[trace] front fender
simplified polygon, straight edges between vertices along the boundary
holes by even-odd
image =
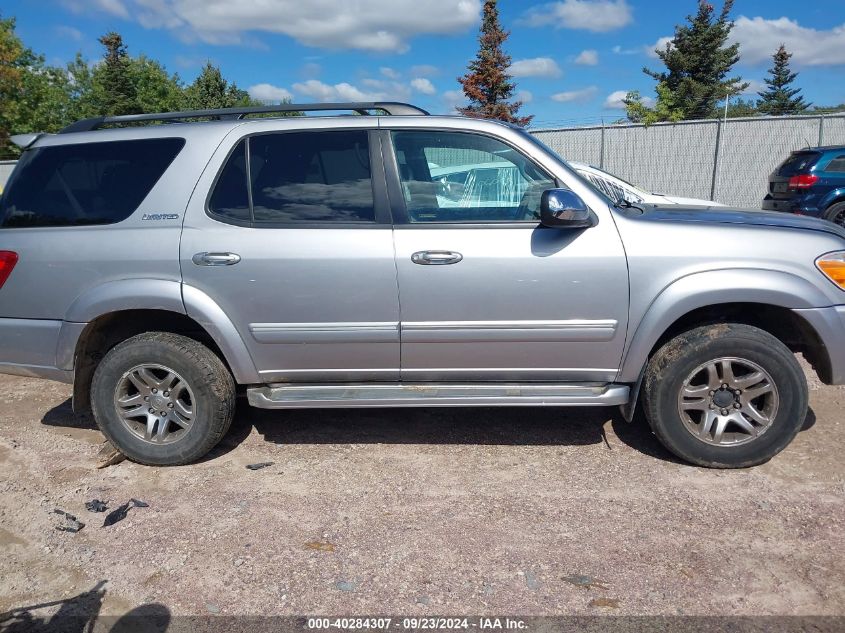
[[[791,273],[756,269],[728,269],[696,273],[680,278],[665,288],[653,301],[637,325],[627,344],[617,381],[633,383],[638,381],[654,346],[666,330],[679,319],[693,310],[721,304],[736,303],[757,303],[793,309],[804,309],[830,305],[830,300],[823,291],[805,279]]]

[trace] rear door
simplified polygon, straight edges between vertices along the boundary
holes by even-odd
[[[292,381],[313,382],[399,379],[399,305],[391,226],[377,136],[369,127],[372,121],[343,119],[344,126],[333,129],[296,129],[297,121],[286,124],[295,129],[278,131],[278,122],[254,122],[237,129],[223,144],[203,175],[186,217],[180,249],[184,283],[201,291],[217,303],[232,321],[249,350],[264,382]]]
[[[482,133],[443,129],[394,129],[385,141],[392,208],[398,220],[395,232],[396,256],[401,300],[402,376],[403,381],[538,381],[611,382],[616,375],[625,339],[628,309],[628,273],[621,241],[608,209],[596,208],[599,223],[592,228],[577,230],[548,229],[538,224],[541,192],[560,185],[552,172],[525,153],[527,149]]]

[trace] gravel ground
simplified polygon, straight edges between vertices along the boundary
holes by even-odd
[[[613,409],[452,409],[262,412],[241,403],[232,431],[205,461],[182,468],[149,468],[126,461],[101,470],[94,469],[103,438],[92,422],[72,416],[67,385],[0,375],[0,612],[54,601],[63,603],[22,613],[44,618],[59,608],[117,616],[140,605],[159,603],[174,615],[346,614],[695,615],[845,615],[845,454],[844,389],[823,386],[811,377],[811,412],[804,429],[786,451],[766,465],[742,471],[712,471],[681,464],[660,447],[643,423],[626,424]],[[95,497],[108,501],[110,510],[133,497],[148,502],[111,527],[101,527],[105,515],[88,512],[83,505]],[[76,534],[55,529],[66,521],[55,509],[69,512],[88,525]],[[273,461],[272,465],[252,472],[245,465]]]

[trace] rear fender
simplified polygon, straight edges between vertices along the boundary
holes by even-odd
[[[139,279],[129,279],[104,283],[79,296],[67,312],[59,338],[57,353],[58,367],[65,369],[73,369],[78,341],[87,324],[104,315],[125,310],[154,310],[167,311],[189,316],[199,323],[219,347],[237,382],[241,384],[260,383],[260,378],[250,355],[236,328],[218,305],[208,296],[196,289],[171,280]]]

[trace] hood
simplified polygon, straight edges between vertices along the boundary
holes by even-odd
[[[651,221],[689,222],[707,224],[733,224],[819,231],[834,234],[845,240],[845,229],[826,221],[815,218],[784,213],[752,210],[733,209],[722,207],[699,207],[676,205],[643,205],[642,219]]]
[[[724,208],[726,205],[713,201],[702,199],[690,198],[659,194],[663,198],[670,203],[683,206],[700,206]]]

